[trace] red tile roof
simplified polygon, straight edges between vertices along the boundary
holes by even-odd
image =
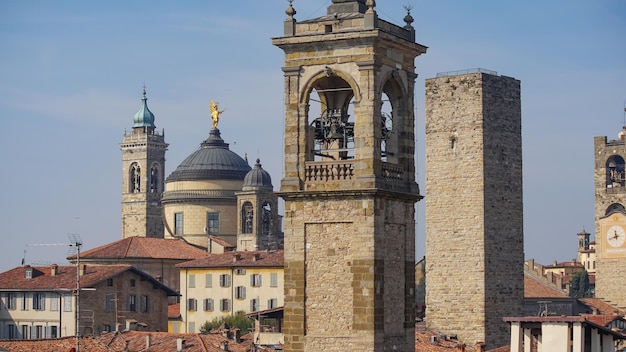
[[[181,318],[180,309],[180,304],[171,304],[169,305],[168,306],[168,319],[177,319]]]
[[[243,251],[229,252],[218,254],[209,254],[202,258],[178,264],[175,267],[184,268],[214,268],[247,267],[284,267],[284,250],[277,250],[275,251]]]
[[[52,339],[30,340],[0,340],[0,350],[5,349],[11,352],[34,352],[38,351],[55,352],[67,352],[76,347],[76,341],[75,337],[63,337],[65,338]],[[90,337],[80,338],[80,351],[85,352],[110,352],[115,351],[97,339]]]
[[[583,314],[582,316],[588,321],[600,326],[607,327],[608,324],[618,319],[623,320],[622,316],[618,315],[601,315]]]
[[[32,267],[27,265],[14,268],[10,270],[0,274],[0,289],[11,290],[49,290],[53,289],[72,290],[76,288],[76,266],[56,266],[56,274],[51,276],[52,266],[46,267]],[[81,287],[92,287],[109,278],[112,278],[126,271],[131,271],[149,281],[154,285],[165,290],[168,295],[178,295],[177,293],[164,285],[149,275],[129,265],[85,265],[85,271],[80,277]],[[32,278],[25,278],[25,271],[29,268],[33,270]]]
[[[130,237],[80,253],[81,259],[99,259],[103,258],[112,259],[146,258],[159,259],[166,259],[189,260],[200,258],[206,256],[207,252],[178,239],[171,239],[140,237]],[[68,259],[76,259],[75,255],[68,257]]]
[[[524,275],[524,298],[545,298],[549,297],[554,298],[558,297],[560,298],[569,297],[564,293],[551,287],[545,285],[536,280],[528,275]]]
[[[612,315],[616,314],[621,315],[625,315],[626,313],[624,310],[619,309],[619,308],[608,303],[598,298],[581,298],[578,300],[599,314],[602,315]]]

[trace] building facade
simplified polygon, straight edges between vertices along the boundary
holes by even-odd
[[[122,152],[122,238],[137,236],[163,238],[163,223],[162,218],[161,195],[164,189],[165,155],[168,145],[164,140],[164,133],[159,134],[156,130],[154,114],[148,108],[145,88],[143,92],[142,104],[139,110],[134,116],[134,123],[131,132],[125,131],[123,141],[120,145]]]
[[[167,296],[177,296],[177,293],[163,285],[148,275],[128,265],[88,266],[82,264],[79,271],[81,292],[78,306],[76,301],[77,277],[77,268],[73,266],[61,266],[53,265],[49,267],[34,267],[28,266],[18,267],[0,274],[0,339],[34,339],[81,335],[98,335],[104,331],[114,331],[126,329],[139,329],[147,331],[167,331]],[[75,327],[79,316],[79,329]]]
[[[271,251],[241,251],[218,254],[213,254],[205,258],[191,261],[177,265],[180,270],[181,297],[180,308],[181,323],[177,331],[192,333],[199,332],[204,323],[239,312],[250,313],[279,307],[284,305],[284,254],[282,250]]]
[[[607,136],[594,138],[595,170],[594,174],[595,186],[595,236],[597,265],[595,287],[596,297],[601,298],[623,309],[626,308],[626,292],[623,288],[626,284],[626,277],[623,273],[626,268],[626,181],[625,171],[626,146],[624,140],[626,126],[618,135],[617,140],[608,140]]]
[[[445,334],[455,334],[466,343],[485,342],[487,350],[508,343],[509,329],[502,316],[520,316],[523,303],[524,281],[521,112],[520,82],[513,78],[498,75],[493,71],[479,70],[441,74],[425,82],[426,130],[426,322],[428,326]]]
[[[404,27],[378,19],[373,1],[358,0],[351,1],[333,0],[325,16],[299,22],[294,17],[295,11],[290,2],[284,24],[284,35],[271,41],[284,51],[285,143],[285,171],[278,194],[285,200],[285,283],[284,334],[286,351],[392,351],[413,351],[415,347],[415,299],[414,292],[415,238],[414,205],[421,198],[415,178],[414,96],[415,58],[426,52],[426,47],[416,43],[411,15],[407,14]]]

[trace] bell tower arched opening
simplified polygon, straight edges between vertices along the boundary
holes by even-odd
[[[625,164],[624,160],[621,156],[617,155],[613,155],[607,160],[606,165],[606,184],[607,188],[618,187],[625,187]]]

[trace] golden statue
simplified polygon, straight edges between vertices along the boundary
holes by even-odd
[[[212,99],[210,102],[210,109],[212,121],[212,128],[215,129],[217,128],[219,120],[219,115],[223,113],[226,110],[221,110],[221,112],[218,108],[218,104]]]

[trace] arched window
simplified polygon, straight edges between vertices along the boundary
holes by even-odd
[[[158,163],[154,163],[151,167],[150,172],[150,179],[149,192],[152,193],[156,193],[160,191],[159,183],[159,165]]]
[[[606,184],[607,188],[620,187],[624,187],[625,183],[624,164],[624,160],[621,156],[617,155],[613,155],[607,160],[606,167]]]
[[[242,225],[241,223],[242,233],[247,234],[253,233],[253,218],[254,220],[253,213],[253,207],[252,203],[248,202],[245,202],[242,207],[241,216]]]
[[[614,212],[621,212],[626,213],[626,209],[622,204],[616,203],[612,203],[606,210],[605,215],[607,215]]]
[[[264,234],[268,234],[270,233],[272,220],[271,217],[271,211],[272,211],[270,203],[266,201],[266,202],[263,203],[262,210],[262,233]]]
[[[132,163],[130,167],[130,192],[133,193],[137,193],[141,191],[141,169],[138,163]]]

